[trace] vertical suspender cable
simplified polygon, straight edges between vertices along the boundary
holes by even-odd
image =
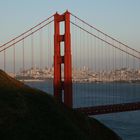
[[[74,46],[74,51],[75,51],[75,59],[76,59],[76,64],[75,64],[75,67],[76,67],[75,71],[78,71],[78,56],[79,55],[77,49],[78,49],[78,39],[77,39],[78,29],[76,27],[74,32],[75,32],[75,37],[74,38],[75,39],[75,46]],[[78,96],[79,93],[78,93],[78,84],[77,81],[76,82],[75,90],[74,93],[76,95],[76,98],[77,100],[82,100],[80,99],[81,96]],[[75,18],[75,24],[77,24],[77,19]],[[76,80],[77,80],[77,78],[75,73]],[[80,49],[80,45],[79,45],[79,49]],[[78,98],[79,97],[79,98]]]
[[[43,46],[42,39],[42,28],[40,31],[40,35],[39,33],[40,37],[40,71],[42,69],[43,57],[43,51],[42,46],[43,48],[42,44]]]
[[[98,103],[101,105],[101,82],[100,84],[101,78],[101,72],[100,74],[101,70],[100,72],[101,62],[101,48],[100,43],[101,43],[99,39],[98,38],[97,47],[97,53],[98,51],[97,56],[97,64],[98,78],[99,82],[97,90],[99,99]],[[97,31],[97,36],[100,37],[99,31],[98,33]]]
[[[115,90],[115,49],[117,48],[112,47],[112,61],[113,59],[112,64],[113,62],[112,66],[113,64],[112,73],[112,81],[113,79],[112,83],[113,81],[112,90],[111,89],[112,93],[111,93],[113,97],[114,98],[110,101],[114,103],[112,104],[115,104],[115,98],[114,100],[115,96],[115,92],[114,94]],[[111,40],[113,45],[114,45],[114,40],[113,39]]]
[[[134,83],[133,86],[134,84],[133,89],[133,94],[132,92],[133,96],[132,97],[135,96],[133,97],[138,96],[136,94],[136,83],[135,85],[136,79],[136,74],[135,76],[136,72],[136,64],[135,66],[136,63],[135,62],[136,58],[134,56],[133,61],[133,71],[132,69],[133,73],[133,79]],[[134,51],[133,53],[135,54]],[[133,99],[135,98],[132,98],[132,100]],[[130,97],[131,99],[131,95]]]
[[[90,95],[90,89],[89,91],[90,87],[89,79],[90,73],[90,41],[91,43],[89,36],[89,34],[87,34],[87,61],[88,59],[87,66],[88,66],[87,69],[87,79],[88,77],[87,81],[88,79],[87,83],[88,82],[87,86],[88,94],[88,98]],[[90,101],[90,107],[92,104],[91,103],[93,102]],[[87,101],[88,103],[88,100]]]
[[[52,25],[51,23],[49,29],[50,27],[50,40],[49,38],[50,46],[50,70],[52,66],[52,54],[53,56],[52,52],[51,47],[52,49],[52,39],[51,41],[52,37],[51,39],[52,35]]]
[[[90,75],[94,76],[93,75],[93,65],[94,63],[93,54],[94,56],[93,51],[93,46],[94,48],[93,43],[93,42],[92,38],[93,40],[92,36],[89,35],[89,43],[90,41],[89,46],[89,50],[88,50],[90,54],[89,55],[89,59],[90,71]],[[93,98],[95,98],[94,94],[95,96],[95,92],[93,93],[91,93],[91,90],[89,90],[90,94],[90,98],[92,96],[93,97],[91,102],[92,106],[93,106],[95,101],[92,101],[96,99]],[[92,84],[94,90],[94,85],[92,82]],[[89,29],[92,31],[92,28]],[[94,77],[90,77],[92,78]],[[91,79],[91,80],[92,80],[93,79]],[[94,95],[91,95],[92,94]]]
[[[103,57],[104,53],[103,49],[105,48],[103,48],[104,42],[102,40],[100,44],[101,54],[101,68],[100,66],[101,72],[101,87],[103,87],[101,91],[101,96],[106,93],[104,93],[104,87],[107,85],[103,84],[104,78],[104,66],[103,59],[104,61]],[[102,104],[102,101],[101,102]]]
[[[32,57],[31,55],[32,59],[32,69],[34,69],[34,47],[33,38],[33,34],[32,32],[31,39],[31,53]]]
[[[15,60],[16,62],[15,53],[15,45],[14,43],[13,50],[13,68],[14,76],[16,76],[16,71],[15,68],[16,70],[15,65]]]
[[[6,50],[4,48],[4,71],[6,71]]]
[[[109,48],[108,52],[109,56],[108,57],[109,71],[109,85],[108,96],[108,100],[109,104],[110,102],[111,93],[110,95],[111,92],[111,71],[112,73],[111,66],[111,59],[112,61],[111,56],[111,46],[109,44]]]
[[[104,76],[105,80],[104,78],[106,86],[105,87],[105,94],[106,96],[105,95],[106,99],[106,104],[108,101],[107,94],[108,90],[107,92],[108,88],[107,80],[108,78],[108,72],[107,74],[108,70],[108,66],[107,57],[108,57],[107,52],[107,47],[105,41],[104,44],[104,50],[105,54],[104,52],[105,56],[104,55],[105,59],[104,58],[105,65],[105,71]],[[104,35],[104,38],[106,42],[106,35]]]
[[[126,63],[125,66],[125,79],[127,85],[128,79],[128,59],[127,61],[128,57],[127,58],[128,54],[126,53],[125,55],[125,60],[126,58],[125,63]],[[125,88],[124,98],[124,102],[126,102],[126,95],[128,90],[129,89]],[[129,94],[128,92],[127,98],[129,98]],[[126,52],[128,51],[126,47],[125,52]]]
[[[48,26],[47,37],[48,35],[47,45],[48,43],[47,48],[48,55],[47,53],[48,56],[48,60],[47,58],[48,64],[47,68],[51,67],[50,66],[50,26]],[[60,50],[62,50],[61,48]]]
[[[117,51],[115,48],[115,63],[114,61],[115,65],[115,88],[114,86],[115,90],[114,88],[115,92],[114,90],[115,94],[116,94],[117,94],[117,85],[118,81],[117,83],[118,78],[117,69],[117,55],[116,57],[117,53],[116,51]],[[117,99],[115,99],[115,103],[117,103]],[[116,96],[117,95],[115,95],[114,99]]]
[[[22,59],[23,66],[22,67],[23,67],[23,76],[24,76],[24,71],[25,71],[25,56],[24,56],[25,55],[25,50],[24,50],[24,39],[22,40],[22,52],[24,53],[22,55],[23,58]],[[23,37],[24,38],[24,37]]]
[[[96,60],[97,53],[96,55],[97,50],[96,45],[96,38],[94,36],[94,66],[95,78],[96,78],[95,81],[95,95],[96,99],[95,100],[95,104],[99,103],[98,102],[97,88],[97,85],[96,84],[98,75],[97,74],[96,62],[97,58]]]
[[[120,80],[122,81],[124,79],[123,74],[123,69],[122,68],[124,68],[124,52],[121,52],[122,56],[121,54],[121,70]],[[124,91],[124,87],[123,85],[122,92],[123,94],[120,95],[120,99],[119,103],[120,101],[123,102],[124,100],[124,95],[125,89]],[[120,46],[121,46],[120,42],[119,45]],[[122,96],[122,97],[121,98],[121,96]]]

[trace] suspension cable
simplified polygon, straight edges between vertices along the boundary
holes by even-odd
[[[38,31],[46,26],[54,21],[55,20],[51,20],[51,21],[42,26],[29,34],[23,37],[17,41],[13,43],[1,50],[0,51],[0,52],[4,52],[2,51],[6,50],[11,47],[15,44],[16,44],[24,39],[28,37],[34,33]]]
[[[140,54],[140,52],[135,49],[132,48],[125,44],[114,38],[100,30],[91,25],[78,17],[71,13],[70,12],[71,15],[79,20],[88,26],[99,32],[113,40],[128,48],[131,50],[132,50]]]
[[[19,38],[23,36],[34,29],[39,26],[53,17],[55,15],[51,15],[51,16],[41,22],[28,30],[25,32],[21,34],[13,39],[2,45],[0,47],[1,48],[10,43]],[[46,25],[46,24],[45,23],[45,25]]]
[[[140,57],[136,56],[135,55],[125,51],[126,50],[124,50],[120,48],[115,45],[114,45],[111,43],[105,40],[90,32],[78,25],[71,21],[70,20],[71,24],[72,24],[84,31],[98,39],[108,44],[117,49],[118,49],[123,52],[128,54],[129,55],[130,55],[138,59],[140,59]]]

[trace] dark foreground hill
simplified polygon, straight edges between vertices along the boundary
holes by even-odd
[[[0,71],[0,140],[31,140],[35,139],[40,140],[117,140],[120,138],[116,134],[99,122],[97,120],[89,118],[79,113],[67,108],[62,104],[57,102],[54,98],[41,91],[26,86],[22,83],[15,80],[7,75],[2,71]]]

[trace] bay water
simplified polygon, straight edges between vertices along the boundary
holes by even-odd
[[[106,83],[74,83],[73,86],[73,101],[74,107],[80,107],[98,105],[103,105],[108,103],[111,104],[116,103],[131,102],[135,102],[140,101],[140,85],[135,83],[131,84],[127,83],[118,83],[115,87],[114,84]],[[130,112],[113,113],[109,114],[90,116],[97,119],[117,133],[123,140],[140,140],[140,111],[128,111]],[[24,82],[28,85],[34,88],[36,88],[46,92],[50,94],[53,94],[53,81],[51,80],[48,80],[44,81],[39,81],[33,82],[35,81],[29,82]]]

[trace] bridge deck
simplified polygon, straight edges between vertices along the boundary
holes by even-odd
[[[84,113],[84,114],[91,115],[107,114],[110,113],[122,112],[129,111],[140,110],[140,102],[135,102],[137,103],[125,103],[121,104],[107,105],[100,106],[90,107],[76,108],[76,110],[77,110]]]

